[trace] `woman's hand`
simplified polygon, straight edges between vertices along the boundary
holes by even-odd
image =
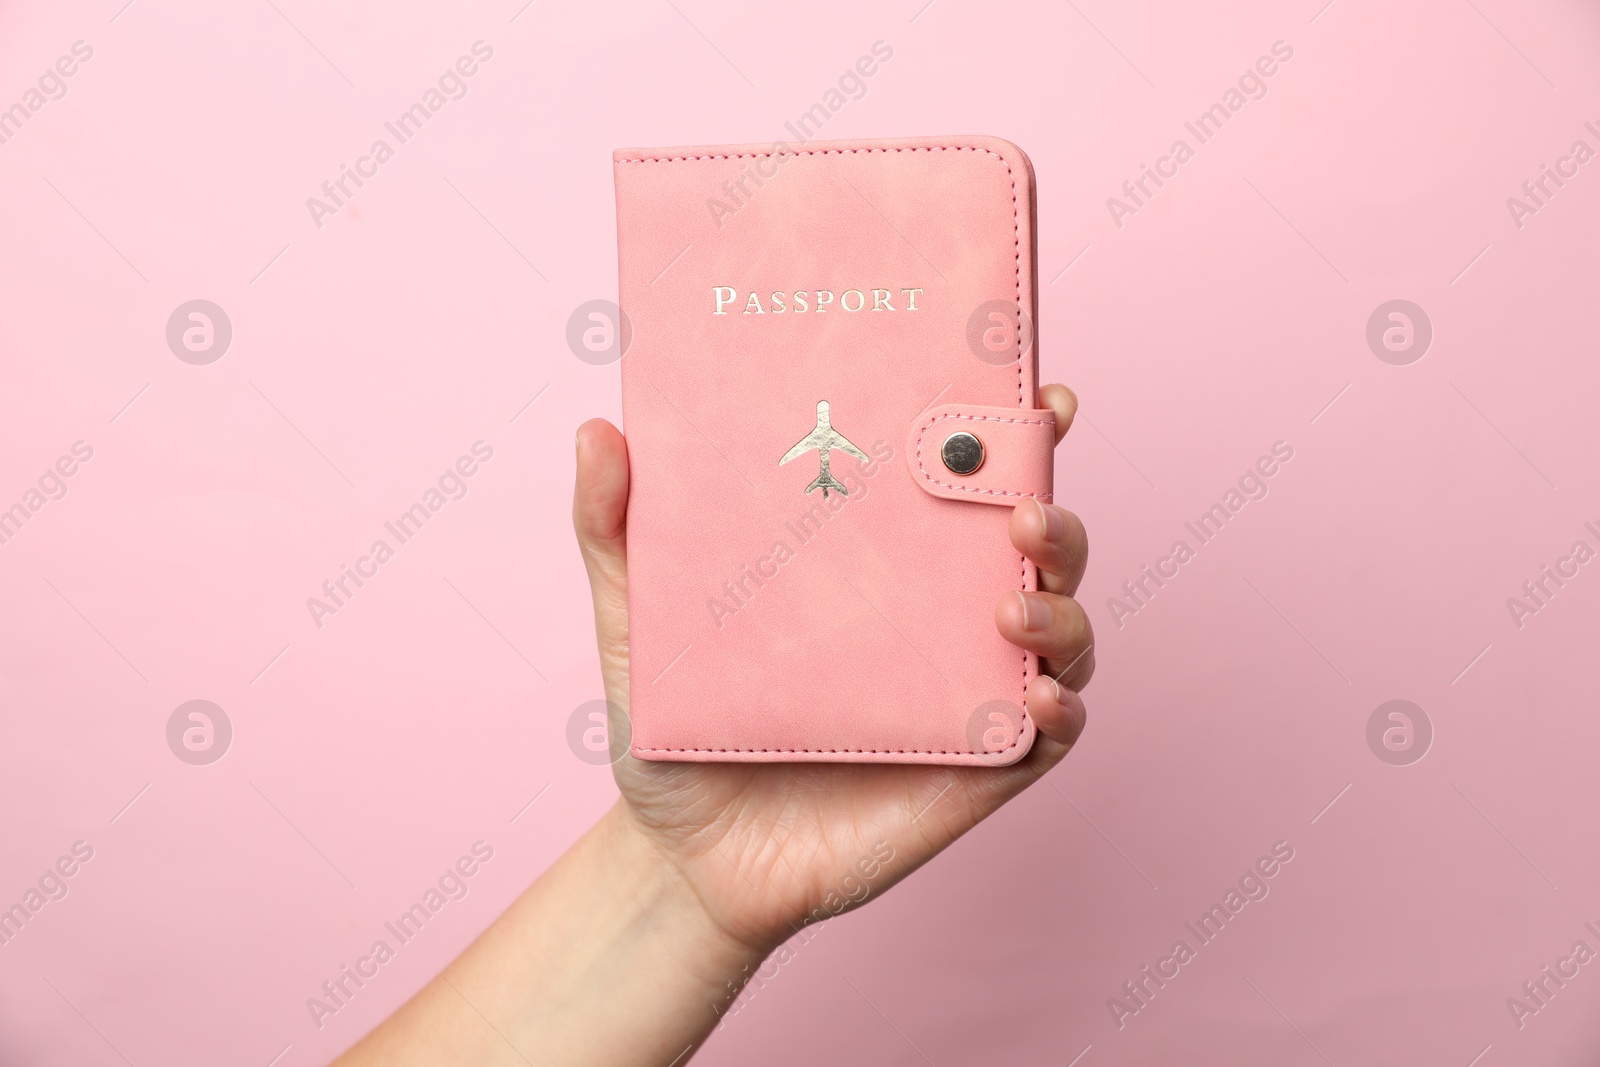
[[[411,1067],[539,1062],[590,1067],[681,1066],[715,1025],[761,960],[809,920],[838,913],[897,882],[1058,763],[1084,728],[1084,707],[1077,694],[1093,671],[1092,634],[1083,612],[1072,598],[1084,569],[1087,542],[1079,520],[1061,509],[1031,501],[1013,511],[1010,539],[1040,569],[1040,592],[1005,594],[996,606],[996,626],[1008,640],[1043,657],[1044,671],[1026,693],[1027,710],[1038,726],[1038,739],[1025,759],[1005,769],[888,765],[651,763],[623,754],[614,767],[623,798],[534,883],[451,965],[340,1060],[341,1067]],[[579,430],[574,520],[591,582],[606,692],[614,715],[627,715],[628,642],[624,524],[630,478],[625,441],[613,426],[593,420]],[[1071,424],[1077,401],[1065,387],[1049,386],[1040,396],[1057,414],[1058,443]]]
[[[1026,693],[1027,710],[1038,727],[1038,739],[1025,759],[1005,768],[875,764],[665,763],[620,756],[613,769],[624,801],[612,815],[620,831],[648,842],[717,932],[762,957],[800,928],[808,914],[832,914],[878,892],[904,877],[1059,763],[1085,725],[1085,707],[1078,694],[1094,673],[1093,635],[1085,612],[1073,598],[1084,571],[1088,546],[1083,525],[1071,512],[1032,499],[1013,510],[1010,539],[1038,567],[1040,592],[1007,592],[995,606],[995,623],[1005,639],[1042,657],[1041,673]],[[606,695],[614,716],[627,714],[629,689],[625,522],[630,474],[625,440],[612,424],[593,419],[578,430],[574,523],[591,584]],[[1041,389],[1041,401],[1055,411],[1058,444],[1072,424],[1077,398],[1062,385]],[[611,736],[629,736],[613,721]]]

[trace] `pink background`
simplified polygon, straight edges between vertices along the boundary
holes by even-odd
[[[615,796],[608,770],[575,759],[564,738],[572,709],[600,695],[587,592],[568,525],[572,432],[584,418],[618,412],[617,369],[579,362],[563,340],[574,307],[615,293],[612,147],[775,140],[879,39],[895,54],[825,126],[825,138],[982,131],[1023,145],[1039,175],[1042,379],[1070,382],[1084,406],[1057,467],[1061,499],[1086,519],[1094,551],[1083,593],[1100,640],[1088,733],[1063,768],[879,903],[833,923],[749,997],[697,1063],[1044,1064],[1571,1064],[1600,1051],[1600,963],[1587,966],[1519,1030],[1505,1002],[1600,923],[1600,792],[1594,768],[1600,564],[1588,564],[1519,629],[1506,601],[1600,522],[1592,400],[1600,162],[1592,162],[1519,228],[1505,202],[1600,123],[1600,11],[1578,0],[989,4],[951,1],[761,7],[690,0],[574,5],[99,1],[0,7],[0,107],[10,107],[78,39],[95,53],[0,151],[7,255],[0,257],[0,507],[10,507],[79,439],[95,456],[0,551],[0,903],[10,905],[80,839],[95,855],[0,953],[0,1063],[322,1064],[417,989],[568,845]],[[320,1030],[304,1003],[480,838],[495,854],[454,902]],[[335,616],[315,627],[304,603],[480,439],[495,458]],[[1295,851],[1270,888],[1120,1029],[1106,1005],[1279,840]],[[320,230],[304,204],[480,38],[494,58]],[[1105,203],[1281,39],[1295,56],[1147,205],[1117,227]],[[1281,440],[1295,458],[1120,629],[1106,602]],[[191,767],[166,747],[168,715],[192,698],[224,707],[235,737],[219,763]],[[1367,317],[1393,298],[1423,306],[1436,335],[1421,361],[1394,367],[1367,348]],[[213,365],[181,363],[164,340],[172,309],[199,297],[225,308],[235,337]],[[1391,698],[1418,703],[1436,735],[1424,760],[1393,767],[1368,748],[1367,718]]]

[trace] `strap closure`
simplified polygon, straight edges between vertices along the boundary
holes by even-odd
[[[944,404],[924,412],[913,425],[908,438],[908,465],[914,479],[927,492],[941,498],[1013,506],[1030,497],[1051,503],[1053,499],[1054,411]],[[966,474],[958,472],[969,467],[975,451],[965,439],[949,443],[950,463],[946,459],[946,445],[953,435],[969,434],[981,443],[981,464]]]

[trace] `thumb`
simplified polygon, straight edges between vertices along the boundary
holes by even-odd
[[[608,682],[615,679],[614,670],[626,666],[627,644],[626,555],[626,515],[629,487],[629,469],[626,443],[621,433],[607,421],[595,418],[580,426],[576,439],[576,473],[573,508],[574,527],[591,586],[599,647]]]

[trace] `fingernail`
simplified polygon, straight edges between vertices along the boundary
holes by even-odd
[[[1065,707],[1065,701],[1062,690],[1057,679],[1050,675],[1050,680],[1054,690],[1056,700],[1059,705]]]
[[[1034,501],[1040,512],[1045,539],[1049,542],[1059,542],[1064,535],[1065,529],[1065,522],[1063,514],[1053,507],[1047,507],[1035,496]]]
[[[1018,595],[1021,602],[1022,612],[1022,630],[1030,632],[1041,632],[1049,629],[1053,621],[1054,610],[1048,601],[1036,595],[1027,594],[1019,591]]]

